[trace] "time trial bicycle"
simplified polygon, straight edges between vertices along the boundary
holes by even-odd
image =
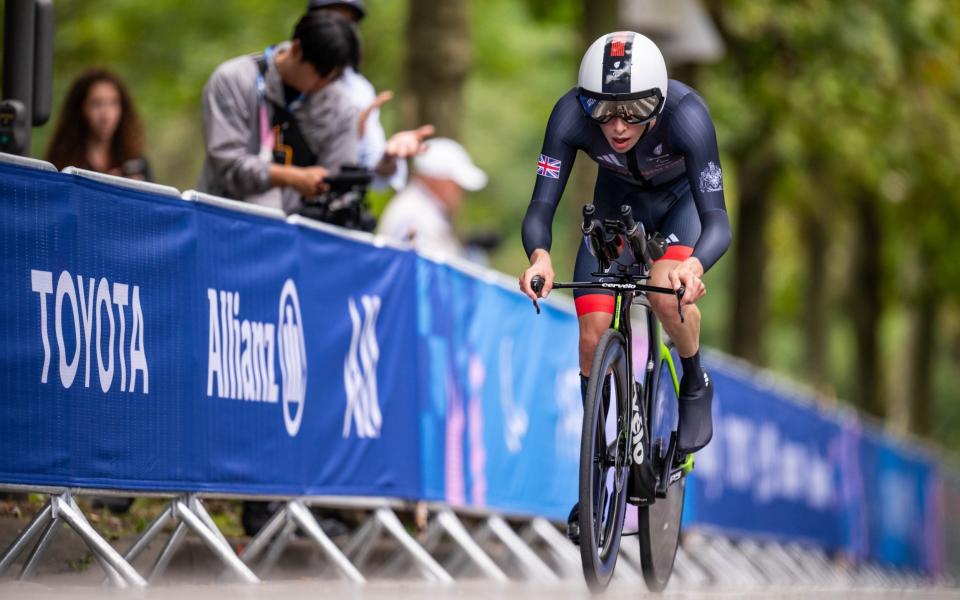
[[[679,379],[669,340],[664,338],[660,324],[649,305],[646,293],[676,294],[681,321],[683,317],[682,298],[685,290],[648,285],[650,267],[665,252],[666,242],[658,234],[647,236],[642,223],[636,222],[628,205],[621,206],[620,219],[599,219],[592,203],[583,208],[582,232],[586,243],[599,262],[598,281],[555,283],[553,289],[597,289],[613,291],[615,304],[611,327],[603,334],[596,348],[585,399],[579,466],[579,508],[580,550],[585,579],[592,592],[604,591],[611,580],[619,552],[627,502],[638,506],[638,532],[642,572],[648,589],[657,592],[664,590],[671,576],[679,540],[686,476],[693,469],[693,455],[683,455],[677,451]],[[643,305],[645,337],[634,338],[631,305]],[[545,281],[536,275],[530,284],[538,297]]]

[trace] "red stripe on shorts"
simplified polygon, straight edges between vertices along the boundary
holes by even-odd
[[[578,316],[582,316],[590,313],[599,312],[613,314],[615,305],[615,301],[613,295],[599,294],[588,294],[575,298],[576,311]]]

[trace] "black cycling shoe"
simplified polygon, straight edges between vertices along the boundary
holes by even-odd
[[[576,503],[570,511],[567,522],[566,534],[569,540],[579,547],[580,541],[579,512],[579,503]]]
[[[701,377],[697,379],[690,377],[685,373],[680,382],[678,437],[677,448],[681,454],[691,454],[701,449],[708,444],[712,437],[712,414],[711,409],[714,392],[712,381],[707,371],[701,367]]]

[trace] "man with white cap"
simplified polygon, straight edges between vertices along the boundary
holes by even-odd
[[[466,191],[478,191],[487,184],[487,175],[474,164],[464,148],[454,140],[446,138],[437,138],[426,142],[426,151],[414,158],[414,176],[409,185],[392,199],[381,218],[378,231],[382,235],[413,244],[419,249],[432,253],[463,255],[464,249],[453,229],[452,220],[462,203]]]

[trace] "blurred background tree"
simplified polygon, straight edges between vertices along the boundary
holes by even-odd
[[[458,227],[463,233],[495,229],[505,240],[491,258],[493,267],[514,275],[526,264],[518,233],[535,178],[534,166],[547,118],[556,100],[575,84],[580,57],[590,41],[606,31],[628,26],[651,36],[666,50],[672,74],[700,90],[716,119],[735,245],[706,278],[710,293],[703,301],[705,343],[811,384],[828,403],[844,398],[900,431],[913,431],[960,450],[960,169],[960,60],[960,0],[673,0],[670,4],[653,0],[367,0],[368,17],[360,25],[364,44],[363,71],[379,90],[394,89],[398,97],[382,111],[387,131],[429,121],[443,134],[459,138],[491,177],[488,188],[471,196]],[[127,80],[147,125],[150,157],[158,180],[187,190],[195,185],[204,153],[200,130],[200,94],[207,77],[220,62],[287,38],[307,0],[185,2],[173,0],[64,0],[57,2],[55,117],[70,79],[89,65],[111,67]],[[591,197],[596,165],[581,155],[555,223],[554,261],[560,277],[570,277],[577,243],[580,206]],[[52,125],[35,131],[33,153],[43,155]],[[381,194],[372,199],[379,210],[389,197]]]

